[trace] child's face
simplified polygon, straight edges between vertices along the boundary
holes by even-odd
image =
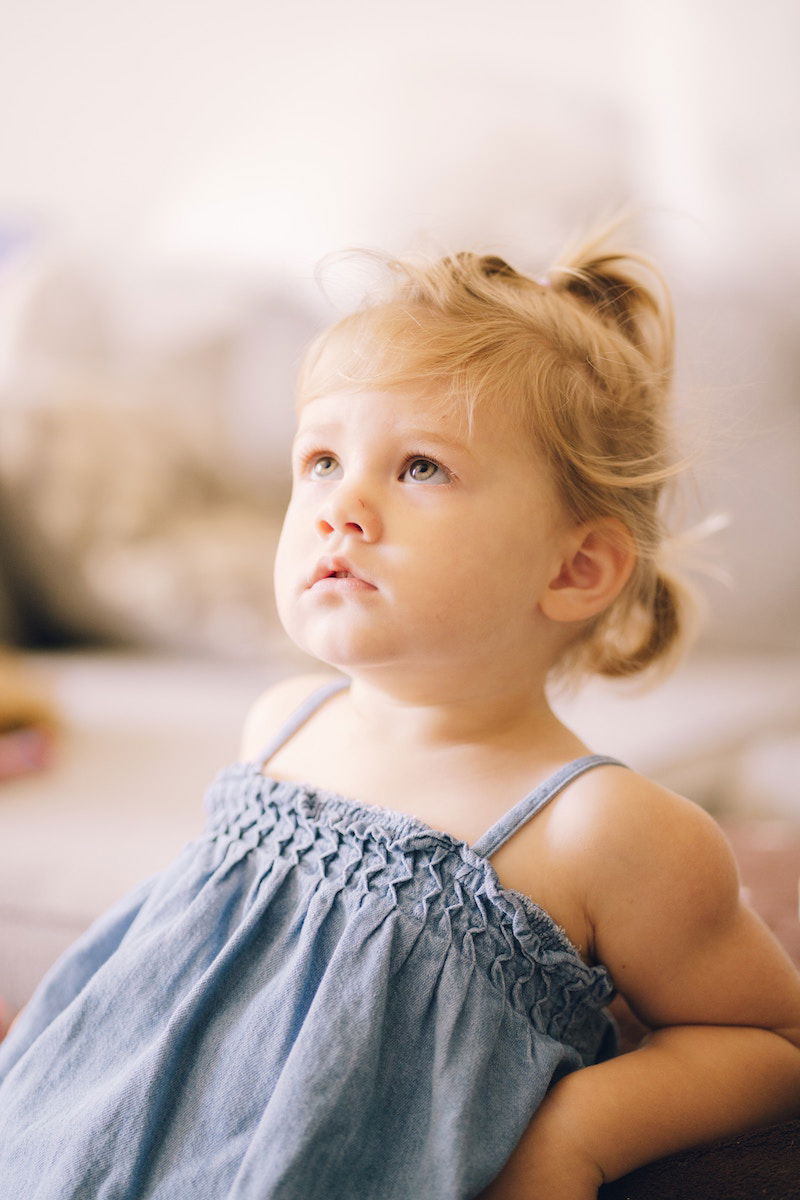
[[[296,643],[319,659],[346,671],[377,666],[410,666],[421,672],[519,666],[521,655],[529,655],[548,625],[536,601],[558,570],[560,541],[568,525],[545,470],[528,441],[495,409],[478,406],[472,436],[466,439],[457,418],[433,415],[425,398],[396,393],[358,392],[329,394],[303,405],[293,455],[293,490],[278,549],[275,572],[278,609],[285,628]]]

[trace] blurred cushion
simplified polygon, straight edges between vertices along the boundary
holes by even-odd
[[[4,545],[5,636],[11,640],[20,631],[46,643],[58,631],[69,637],[130,641],[247,653],[260,653],[275,621],[270,570],[280,521],[272,509],[237,495],[209,474],[177,431],[151,409],[115,408],[89,398],[60,399],[47,406],[6,406],[0,456],[0,538]]]
[[[13,281],[19,294],[14,312],[0,284],[0,313],[6,353],[0,388],[0,640],[37,645],[86,640],[146,644],[238,654],[261,654],[275,627],[271,569],[287,480],[275,464],[286,459],[292,419],[290,379],[299,343],[307,339],[313,322],[296,305],[239,288],[216,289],[213,280],[170,288],[122,281],[115,295],[108,280],[52,263]],[[252,351],[255,342],[267,344],[272,360]],[[261,411],[281,413],[273,419],[255,419]]]

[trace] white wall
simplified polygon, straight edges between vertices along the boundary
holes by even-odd
[[[794,58],[800,32],[800,9],[791,1],[674,0],[669,6],[628,0],[497,0],[403,0],[301,0],[291,5],[254,0],[5,0],[0,55],[0,203],[7,214],[32,212],[78,238],[122,240],[130,247],[234,252],[291,268],[354,238],[405,244],[417,230],[491,239],[556,234],[597,207],[631,198],[670,212],[673,241],[710,242],[727,254],[742,241],[762,247],[782,243],[796,263],[800,254],[791,235],[798,206],[798,91]]]
[[[6,8],[0,66],[0,104],[12,117],[0,130],[5,208],[33,209],[78,238],[124,240],[130,248],[231,253],[292,269],[351,239],[405,242],[418,228],[449,233],[454,216],[465,230],[492,239],[534,222],[545,195],[580,213],[588,184],[598,185],[608,201],[628,194],[626,132],[620,133],[619,104],[624,95],[623,4],[607,3],[601,15],[588,3],[369,3],[365,0],[304,0],[292,5],[235,0],[143,0],[142,4],[77,0],[69,5],[13,0]]]

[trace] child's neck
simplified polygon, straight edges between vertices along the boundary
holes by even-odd
[[[390,688],[384,680],[356,673],[349,691],[353,712],[366,731],[379,728],[384,742],[388,736],[397,747],[407,746],[422,750],[473,743],[512,742],[521,737],[538,741],[545,738],[560,726],[545,696],[544,681],[528,678],[487,680],[484,675],[467,681],[420,678],[393,681]]]

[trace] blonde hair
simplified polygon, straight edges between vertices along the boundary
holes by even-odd
[[[461,412],[470,429],[477,404],[501,404],[546,458],[565,509],[577,524],[598,518],[616,518],[627,528],[636,546],[636,566],[619,596],[602,614],[585,623],[555,669],[563,678],[590,672],[617,678],[673,662],[686,639],[686,618],[692,607],[690,590],[659,563],[666,532],[662,512],[665,484],[682,470],[671,450],[669,413],[673,355],[673,315],[668,290],[660,274],[644,256],[612,247],[607,230],[562,255],[542,279],[520,274],[499,257],[463,252],[428,261],[370,255],[385,266],[385,286],[359,309],[323,332],[310,347],[299,375],[299,401],[346,388],[425,389],[444,410]]]

